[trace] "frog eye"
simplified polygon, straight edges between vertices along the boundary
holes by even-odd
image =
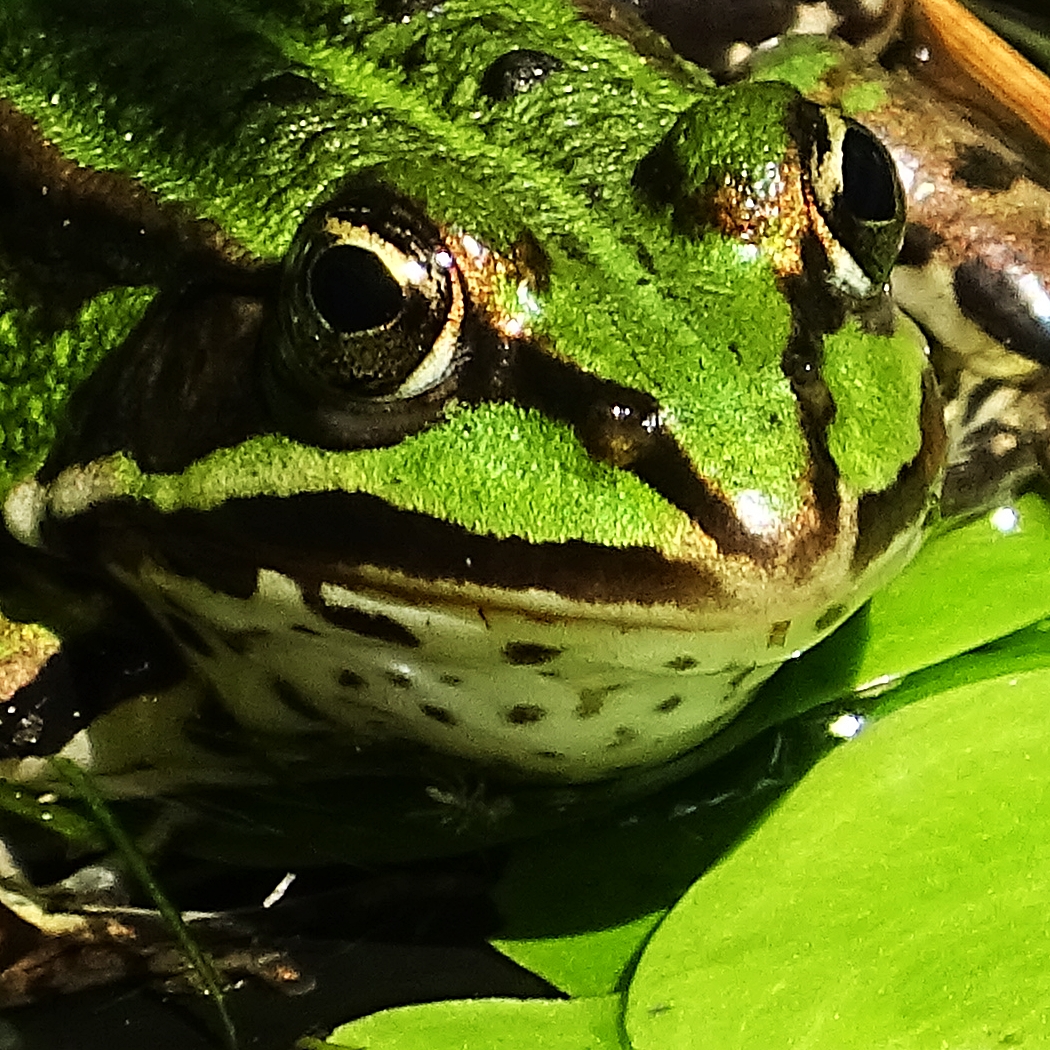
[[[384,186],[372,186],[343,193],[311,213],[302,224],[285,259],[279,314],[277,374],[282,388],[292,386],[298,401],[316,405],[319,412],[368,415],[367,405],[411,401],[435,391],[451,376],[459,354],[464,302],[458,269],[437,228],[416,206]],[[282,389],[282,401],[287,404],[292,394]]]
[[[820,209],[833,235],[871,280],[881,286],[886,280],[899,252],[903,237],[905,216],[904,195],[893,159],[879,139],[860,123],[825,111],[827,137],[813,153],[811,176]]]
[[[517,95],[525,93],[544,81],[550,74],[563,68],[563,63],[555,57],[544,52],[527,49],[519,49],[504,54],[489,65],[482,76],[480,86],[482,93],[495,101],[506,101]]]

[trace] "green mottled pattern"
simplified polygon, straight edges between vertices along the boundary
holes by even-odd
[[[153,295],[152,288],[114,289],[95,297],[78,314],[73,324],[54,332],[36,309],[26,307],[9,294],[9,287],[0,282],[0,455],[0,498],[14,482],[38,469],[56,436],[56,429],[69,397],[83,379],[89,376],[111,347],[125,337]]]
[[[452,411],[448,424],[407,438],[395,447],[334,454],[278,437],[261,437],[230,450],[220,450],[178,475],[143,475],[125,458],[113,463],[114,492],[150,502],[162,510],[215,507],[228,498],[338,490],[375,493],[396,507],[445,518],[475,531],[500,536],[520,535],[533,542],[560,542],[575,538],[610,546],[662,546],[691,528],[688,519],[632,475],[592,460],[569,428],[507,403]],[[573,507],[579,519],[570,527],[549,512],[548,505]],[[480,474],[473,464],[478,458],[489,466],[491,474]],[[533,452],[541,444],[548,458],[538,463]]]
[[[828,433],[829,450],[839,467],[844,485],[854,494],[881,490],[894,482],[899,464],[909,462],[919,451],[922,436],[919,424],[922,394],[922,374],[927,365],[921,339],[908,324],[899,324],[896,333],[889,338],[889,352],[872,355],[870,340],[866,339],[855,321],[850,321],[842,330],[825,337],[824,376],[836,405],[836,414]]]
[[[305,212],[353,173],[370,168],[424,204],[431,216],[504,250],[529,231],[550,259],[549,283],[532,326],[549,351],[607,378],[650,392],[660,401],[664,422],[697,468],[730,497],[757,489],[785,516],[797,510],[808,463],[793,396],[779,365],[791,321],[766,259],[750,259],[718,236],[687,237],[636,198],[630,185],[634,167],[673,127],[690,178],[699,186],[709,171],[759,172],[784,156],[787,89],[773,84],[714,91],[676,66],[670,76],[639,61],[627,45],[580,21],[571,7],[555,0],[518,4],[455,0],[388,25],[368,3],[191,3],[187,0],[115,0],[91,6],[66,0],[6,0],[0,12],[0,91],[37,120],[44,135],[78,162],[131,173],[164,199],[180,201],[222,226],[252,255],[273,259],[283,254]],[[508,410],[476,411],[496,428],[486,435],[474,426],[464,460],[443,485],[393,497],[391,463],[415,478],[415,448],[462,448],[462,414],[399,451],[343,453],[354,486],[486,533],[676,546],[681,515],[630,476],[614,478],[610,468],[579,469],[581,453],[563,429]],[[504,103],[493,103],[478,92],[479,79],[490,60],[520,46],[547,50],[565,63],[541,88]],[[860,457],[882,461],[882,470],[853,470],[856,477],[894,476],[903,461],[882,451],[859,428]],[[573,465],[571,494],[534,483],[534,474],[568,458]],[[246,478],[224,473],[210,487],[231,492],[251,488],[268,468],[253,461]],[[531,470],[504,471],[505,426],[518,427],[514,457]],[[308,79],[316,86],[286,107],[279,100],[291,77]],[[855,400],[850,417],[885,404],[868,384]],[[579,509],[605,507],[610,499],[626,514],[626,526],[596,508],[593,521]],[[885,360],[879,366],[906,385],[914,371]],[[125,330],[118,313],[109,327],[116,344]],[[43,458],[38,447],[19,462],[30,465]],[[870,337],[872,355],[881,353],[882,339]],[[503,500],[470,496],[498,491]]]

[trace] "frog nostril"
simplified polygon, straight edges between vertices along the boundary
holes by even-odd
[[[547,53],[529,49],[518,49],[504,54],[490,64],[481,77],[480,86],[482,93],[495,101],[505,101],[531,90],[546,79],[550,74],[563,68],[563,62]]]
[[[335,332],[350,333],[380,329],[395,321],[401,312],[404,300],[401,286],[375,254],[363,248],[350,245],[332,246],[317,258],[309,274],[310,296],[319,314]]]

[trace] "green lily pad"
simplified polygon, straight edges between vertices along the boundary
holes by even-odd
[[[929,541],[906,571],[871,600],[868,617],[868,640],[855,674],[858,687],[882,678],[896,678],[947,659],[1050,616],[1050,589],[1047,585],[1047,571],[1050,567],[1050,504],[1034,494],[1019,499],[1013,508],[988,514],[964,526],[953,528]]]
[[[770,724],[834,698],[847,707],[857,702],[854,690],[875,680],[896,684],[870,711],[879,714],[951,688],[1008,673],[1050,667],[1050,643],[1044,618],[1050,615],[1050,589],[1044,584],[1050,560],[1050,508],[1036,496],[1018,500],[1016,527],[1005,532],[987,515],[934,536],[910,568],[822,645],[789,665],[769,682],[735,728],[738,743]],[[754,824],[779,793],[775,787],[752,806],[710,805],[720,795],[744,795],[750,784],[768,775],[759,759],[748,772],[739,753],[725,761],[730,772],[724,777],[702,775],[623,811],[619,818],[516,845],[498,896],[508,924],[496,947],[566,992],[578,995],[600,995],[622,986],[625,973],[656,923],[688,885]]]
[[[591,996],[608,994],[616,991],[625,973],[637,954],[641,945],[666,914],[666,910],[657,910],[619,925],[546,938],[498,939],[492,941],[493,946],[523,967],[539,975],[566,993],[576,996]]]
[[[619,1050],[623,1045],[619,1024],[621,1005],[619,997],[567,1000],[457,1000],[404,1007],[376,1013],[337,1028],[321,1046],[370,1050],[558,1050]]]
[[[634,1050],[731,1050],[735,1047],[809,1047],[985,1050],[1006,1045],[1050,1046],[1050,940],[1045,921],[1050,895],[1050,671],[967,684],[897,711],[821,762],[752,837],[691,888],[650,940],[630,988],[626,1025]]]

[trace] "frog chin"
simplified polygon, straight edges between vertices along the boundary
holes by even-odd
[[[912,556],[921,539],[921,516],[855,572],[856,501],[844,500],[838,542],[805,579],[792,578],[787,567],[758,569],[743,558],[723,560],[719,591],[705,603],[594,601],[533,587],[517,589],[419,577],[377,565],[298,563],[269,568],[231,541],[225,556],[252,562],[251,584],[243,571],[235,594],[147,554],[113,571],[154,614],[184,653],[198,687],[164,699],[140,698],[108,712],[86,731],[76,753],[118,793],[135,794],[188,785],[266,782],[280,768],[300,779],[326,779],[378,768],[399,776],[430,761],[452,761],[501,782],[581,783],[631,775],[686,755],[726,725],[781,663],[815,643],[845,619]],[[264,741],[265,770],[253,759]]]

